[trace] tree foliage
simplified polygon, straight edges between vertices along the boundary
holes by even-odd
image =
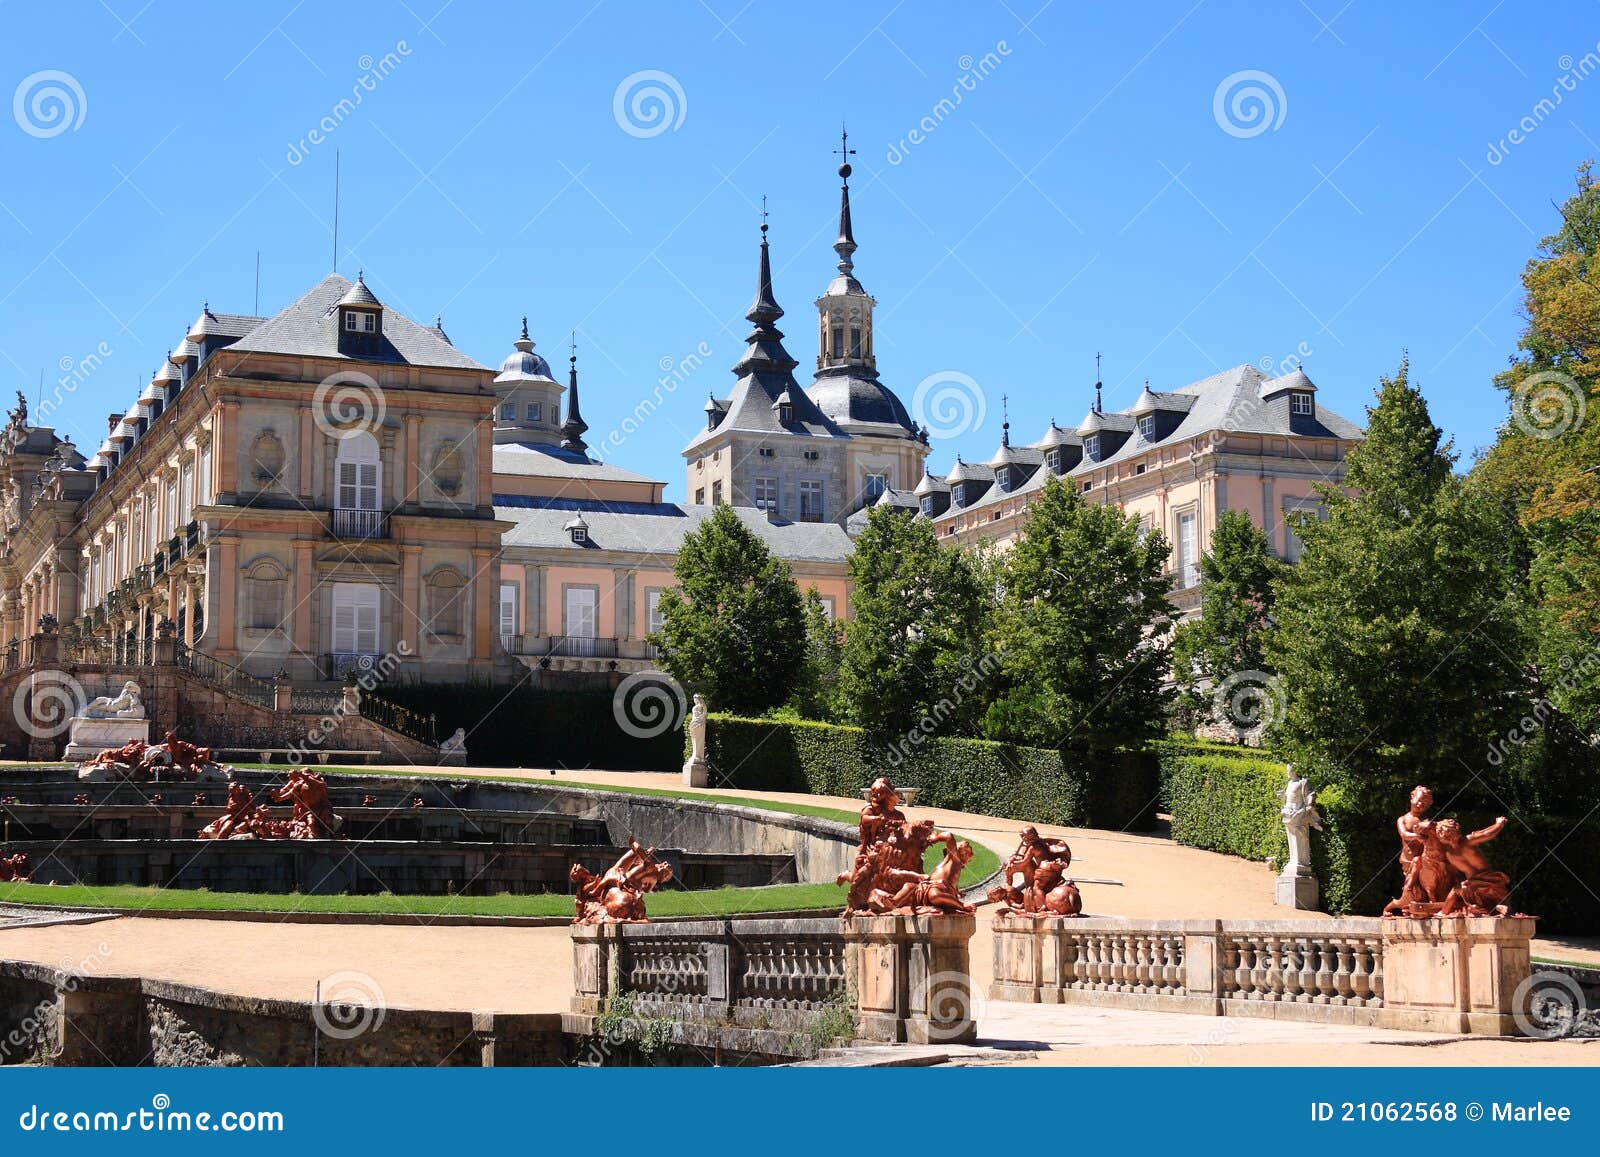
[[[1204,687],[1219,685],[1234,673],[1268,670],[1265,643],[1273,625],[1274,582],[1284,568],[1272,554],[1266,534],[1242,511],[1229,510],[1220,515],[1211,537],[1210,550],[1200,557],[1201,614],[1176,628],[1172,649],[1173,674],[1179,688],[1194,699]]]
[[[662,663],[671,675],[690,690],[704,693],[714,709],[756,715],[785,703],[793,692],[805,661],[806,626],[801,597],[788,564],[778,559],[729,506],[720,506],[702,526],[686,536],[674,568],[677,586],[662,593],[659,605],[664,625],[650,640],[662,649]]]
[[[974,573],[961,553],[938,543],[931,523],[888,507],[873,506],[847,565],[852,583],[852,618],[845,628],[839,684],[851,721],[869,730],[906,731],[937,712],[939,724],[960,735],[971,713],[961,709],[974,701],[957,688],[978,654],[983,627],[983,596]]]
[[[1166,597],[1171,578],[1164,572],[1170,549],[1160,533],[1143,534],[1139,520],[1110,505],[1087,505],[1074,489],[1052,476],[1031,506],[1023,532],[1005,558],[992,638],[1001,666],[999,689],[985,716],[984,729],[990,738],[1066,750],[1097,751],[1138,744],[1161,733],[1168,694],[1162,687],[1168,667],[1164,637],[1174,609]]]
[[[1490,770],[1485,759],[1491,739],[1519,714],[1526,692],[1526,633],[1517,575],[1515,544],[1499,511],[1452,474],[1454,457],[1402,361],[1396,376],[1382,380],[1363,441],[1349,452],[1345,482],[1355,493],[1325,485],[1326,519],[1299,515],[1296,529],[1304,544],[1302,557],[1277,583],[1276,618],[1266,657],[1282,676],[1287,703],[1279,738],[1295,755],[1347,770],[1393,793],[1421,781],[1446,790]]]

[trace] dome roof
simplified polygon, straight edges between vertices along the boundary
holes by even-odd
[[[831,374],[817,379],[805,392],[826,417],[840,424],[876,424],[902,427],[907,437],[917,437],[917,429],[904,406],[893,392],[874,379],[841,374]]]
[[[184,341],[174,348],[170,355],[168,360],[173,363],[180,363],[199,356],[200,350],[197,345],[186,337]]]
[[[525,318],[521,335],[514,343],[515,349],[501,362],[500,371],[495,379],[496,383],[527,381],[556,384],[550,365],[545,358],[535,352],[535,343],[529,339]]]
[[[1078,445],[1078,440],[1072,431],[1056,426],[1052,420],[1045,436],[1034,444],[1037,449],[1046,450],[1068,445]]]
[[[1090,410],[1083,421],[1074,432],[1080,436],[1084,436],[1098,432],[1106,426],[1103,416],[1098,410]]]
[[[1147,382],[1133,405],[1127,412],[1131,415],[1140,416],[1157,412],[1161,408],[1160,400],[1149,388]]]
[[[176,365],[169,360],[154,374],[152,381],[162,383],[182,381],[182,376]]]
[[[926,472],[913,492],[919,499],[937,493],[948,493],[951,488],[949,484],[942,480],[934,477]]]

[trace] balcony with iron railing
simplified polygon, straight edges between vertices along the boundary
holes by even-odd
[[[334,508],[331,513],[331,532],[334,537],[345,539],[382,539],[388,537],[388,517],[383,511],[351,508]]]

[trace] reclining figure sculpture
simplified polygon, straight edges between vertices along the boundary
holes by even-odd
[[[203,778],[214,779],[231,778],[230,770],[214,762],[212,748],[199,746],[179,738],[174,730],[167,730],[161,744],[147,744],[140,740],[131,740],[121,747],[103,750],[80,766],[80,775],[104,768],[111,772],[110,778],[131,780],[137,782],[188,782]]]
[[[577,862],[569,869],[569,879],[575,887],[575,924],[624,923],[648,922],[643,896],[672,879],[671,866],[655,858],[655,849],[647,849],[631,836],[628,850],[602,875],[596,876]]]

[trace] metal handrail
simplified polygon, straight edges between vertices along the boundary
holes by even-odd
[[[180,642],[175,643],[175,658],[178,665],[200,679],[226,692],[268,708],[274,707],[275,685],[273,681],[252,674],[210,655],[185,646]]]
[[[431,746],[437,746],[437,717],[433,714],[425,714],[402,706],[382,697],[363,690],[360,695],[359,711],[362,717],[408,737]]]

